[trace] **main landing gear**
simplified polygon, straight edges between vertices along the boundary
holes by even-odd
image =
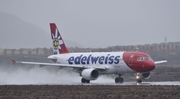
[[[87,80],[83,78],[81,80],[82,83],[90,83],[90,80]]]
[[[121,74],[118,75],[120,76],[115,78],[115,83],[123,83],[124,80],[123,79]]]
[[[142,82],[141,75],[142,74],[138,73],[136,75],[136,79],[137,83],[141,83]]]

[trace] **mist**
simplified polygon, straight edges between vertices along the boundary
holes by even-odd
[[[56,0],[52,2],[51,0],[31,0],[27,1],[19,0],[0,0],[0,13],[2,13],[0,17],[0,35],[0,48],[26,48],[47,47],[52,47],[51,43],[49,23],[56,23],[57,26],[64,40],[73,42],[75,43],[67,44],[68,47],[81,45],[83,47],[90,47],[94,48],[114,46],[119,45],[132,45],[160,43],[165,43],[165,37],[167,42],[179,42],[180,32],[180,19],[179,21],[180,13],[180,0],[141,0],[137,1],[131,0],[92,0],[88,1],[84,0]]]
[[[46,67],[30,66],[26,66],[8,65],[1,65],[0,68],[0,85],[42,85],[46,84],[53,85],[66,85],[81,84],[81,78],[78,73],[72,72],[71,70],[65,69],[60,69],[57,67]],[[93,81],[90,82],[95,83],[102,83],[107,82],[112,83],[114,82],[113,78],[111,78],[104,76],[100,76],[97,80]]]

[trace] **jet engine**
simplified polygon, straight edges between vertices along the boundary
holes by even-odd
[[[141,75],[143,79],[148,79],[150,76],[150,72],[146,72],[148,73],[142,73]]]
[[[84,79],[89,80],[96,80],[99,76],[99,71],[95,69],[84,69],[81,73],[81,75]]]

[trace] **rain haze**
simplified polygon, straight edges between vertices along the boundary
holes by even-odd
[[[0,70],[0,79],[4,79],[2,80],[0,80],[0,85],[5,85],[5,84],[9,85],[13,84],[17,85],[28,84],[74,84],[81,84],[80,82],[81,78],[78,73],[72,72],[72,70],[65,69],[58,69],[55,67],[45,67],[41,68],[36,66],[35,67],[29,66],[21,66],[1,65]],[[94,83],[102,83],[104,82],[113,83],[113,78],[111,78],[103,75],[99,77],[98,80],[92,81]]]
[[[130,45],[145,44],[160,43],[164,42],[164,39],[167,38],[167,42],[175,42],[179,41],[180,33],[180,5],[180,0],[140,0],[138,1],[130,0],[70,0],[8,0],[0,0],[0,15],[5,17],[1,17],[0,22],[0,48],[22,48],[45,47],[52,47],[51,42],[50,34],[49,23],[54,22],[57,26],[66,42],[74,42],[66,44],[69,47],[73,46],[88,47],[104,47],[120,45]]]
[[[137,0],[139,1],[131,0],[0,0],[0,49],[8,48],[12,49],[27,48],[37,48],[52,47],[52,41],[50,33],[50,28],[49,23],[56,23],[56,24],[62,35],[65,42],[68,47],[90,47],[94,48],[105,47],[120,45],[132,45],[147,44],[160,43],[165,42],[165,37],[168,42],[179,42],[180,32],[180,0]],[[6,63],[0,63],[0,80],[0,85],[9,84],[51,84],[58,83],[65,84],[70,83],[75,83],[79,84],[81,78],[78,73],[69,72],[52,67],[36,67],[16,65],[9,65]],[[95,82],[105,82],[114,83],[113,79],[106,76],[102,76]],[[9,61],[4,54],[3,60]],[[134,77],[131,78],[135,79]]]

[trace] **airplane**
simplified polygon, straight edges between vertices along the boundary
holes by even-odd
[[[95,80],[101,75],[112,74],[116,74],[119,76],[115,78],[115,83],[124,83],[123,74],[130,73],[135,73],[136,75],[136,81],[137,83],[141,83],[143,79],[147,79],[151,76],[150,72],[155,69],[156,65],[159,64],[166,63],[167,61],[168,60],[154,61],[153,61],[151,57],[148,54],[141,52],[136,51],[132,52],[125,52],[127,51],[121,52],[86,52],[74,53],[70,53],[66,46],[64,41],[55,23],[50,23],[50,27],[51,35],[53,46],[53,54],[47,57],[51,62],[46,63],[38,62],[34,62],[18,61],[12,60],[13,64],[17,63],[22,64],[28,64],[42,66],[53,66],[63,68],[71,68],[78,73],[82,77],[81,79],[81,83],[90,83],[90,81]]]

